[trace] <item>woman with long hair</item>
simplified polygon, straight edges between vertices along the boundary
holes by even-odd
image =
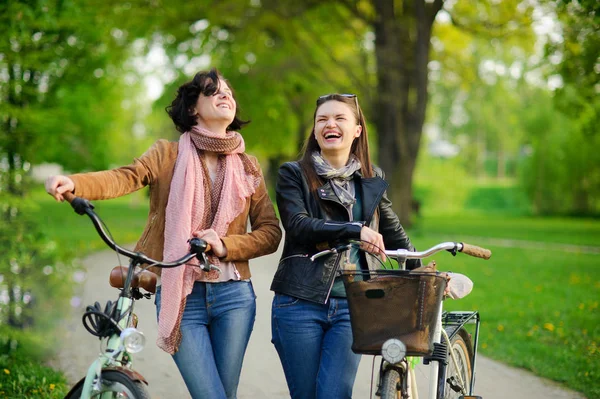
[[[380,169],[371,164],[365,118],[359,106],[357,96],[350,94],[330,94],[318,98],[314,115],[314,125],[299,161],[286,163],[280,167],[276,188],[277,202],[283,226],[286,232],[283,253],[271,286],[275,293],[272,305],[272,340],[281,360],[291,397],[295,399],[334,398],[351,398],[353,386],[360,358],[351,351],[352,337],[347,299],[343,283],[338,273],[342,264],[351,264],[360,269],[375,269],[378,261],[355,248],[341,255],[331,255],[311,261],[310,256],[335,242],[351,239],[360,240],[362,249],[376,256],[384,256],[385,247],[414,249],[386,195],[387,184]],[[408,261],[407,268],[417,268],[421,263]]]

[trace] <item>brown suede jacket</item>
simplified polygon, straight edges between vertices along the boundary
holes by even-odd
[[[134,250],[141,252],[154,259],[162,260],[164,244],[165,212],[178,149],[178,143],[160,139],[147,151],[130,165],[111,170],[79,174],[69,176],[75,183],[74,195],[91,200],[111,199],[131,193],[148,185],[150,186],[150,206],[147,224]],[[282,236],[278,221],[263,178],[244,210],[229,226],[226,236],[221,238],[227,250],[227,256],[222,260],[233,261],[243,280],[251,277],[248,263],[249,259],[276,252]],[[161,275],[161,268],[148,268],[154,272]],[[249,157],[260,170],[256,157]],[[247,232],[248,217],[250,220],[251,232]]]

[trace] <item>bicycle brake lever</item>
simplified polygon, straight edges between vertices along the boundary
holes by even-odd
[[[220,273],[222,272],[220,268],[219,267],[212,264],[208,264],[209,270],[215,270],[219,272]]]

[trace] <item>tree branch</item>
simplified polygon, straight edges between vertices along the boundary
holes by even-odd
[[[433,24],[438,12],[443,8],[444,4],[444,0],[434,0],[434,2],[429,5],[426,4],[428,17],[429,24]]]
[[[450,18],[452,24],[456,27],[468,33],[475,35],[491,38],[504,38],[512,36],[521,35],[526,33],[523,26],[519,26],[519,28],[512,31],[507,31],[502,24],[493,24],[485,21],[480,24],[485,29],[478,29],[472,26],[469,26],[463,23],[456,18],[448,10],[447,12]]]
[[[374,24],[374,20],[369,18],[365,15],[360,12],[357,7],[357,2],[352,0],[340,0],[339,3],[344,5],[355,17],[370,25]]]

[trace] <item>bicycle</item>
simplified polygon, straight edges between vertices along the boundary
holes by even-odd
[[[480,322],[479,311],[444,312],[442,303],[448,279],[444,274],[436,271],[427,271],[427,267],[417,271],[406,271],[405,264],[407,259],[422,259],[444,250],[448,251],[455,256],[458,252],[485,259],[490,259],[491,250],[456,242],[445,242],[420,252],[412,252],[405,249],[385,250],[386,256],[398,261],[398,269],[364,270],[342,270],[341,274],[346,288],[353,338],[352,350],[358,354],[382,356],[376,395],[384,399],[419,399],[414,367],[414,359],[422,356],[424,365],[437,362],[438,366],[430,365],[429,399],[477,399],[482,397],[473,395],[475,380],[475,369]],[[311,260],[331,254],[338,254],[360,245],[360,241],[350,241],[341,245],[316,253]],[[465,327],[468,323],[476,325],[473,340]]]
[[[129,266],[117,266],[111,270],[109,281],[111,286],[121,290],[117,301],[113,303],[109,300],[103,308],[98,302],[87,307],[82,319],[83,325],[88,332],[101,340],[101,349],[100,355],[89,367],[85,377],[76,383],[65,397],[65,399],[116,398],[149,399],[150,395],[145,387],[149,384],[142,375],[133,369],[132,354],[140,352],[144,348],[145,338],[142,332],[137,329],[138,317],[133,313],[135,301],[144,298],[148,299],[156,292],[157,275],[145,269],[152,266],[164,268],[177,267],[187,263],[196,256],[203,271],[218,270],[219,268],[209,263],[205,254],[211,248],[203,239],[195,238],[189,240],[190,252],[178,260],[167,262],[154,260],[141,253],[132,252],[116,244],[107,232],[101,219],[94,211],[94,206],[87,200],[77,197],[70,193],[64,193],[65,199],[70,202],[76,213],[88,216],[102,239],[114,251],[129,258]],[[138,272],[136,268],[147,264]],[[102,349],[102,342],[106,343]]]

